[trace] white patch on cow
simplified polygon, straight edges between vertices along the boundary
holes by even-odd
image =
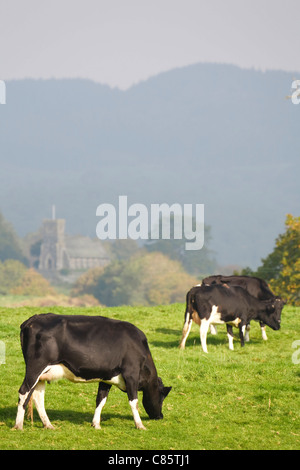
[[[210,324],[210,333],[213,335],[217,335],[217,328],[214,326],[216,325]]]
[[[237,317],[234,321],[228,322],[226,322],[236,327],[238,327],[238,326],[241,321],[241,319]]]
[[[54,429],[49,419],[45,409],[44,403],[45,387],[45,382],[43,381],[39,381],[33,393],[32,397],[39,415],[42,422],[45,428],[50,429]]]
[[[210,315],[208,319],[201,319],[200,330],[200,339],[203,352],[207,353],[207,346],[206,342],[207,334],[209,328],[211,324],[222,324],[225,322],[221,320],[221,314],[218,310],[218,307],[215,305],[213,305],[212,308]]]
[[[92,422],[92,426],[96,429],[101,429],[100,422],[101,412],[107,400],[107,397],[103,398],[95,410],[94,415]]]
[[[206,342],[207,334],[209,327],[213,324],[221,324],[228,323],[236,327],[238,327],[238,326],[241,321],[241,319],[237,317],[236,319],[230,322],[224,322],[221,318],[221,312],[218,311],[218,306],[214,305],[212,307],[211,313],[208,319],[203,319],[201,320],[200,329],[200,339],[203,351],[207,354],[207,346]],[[233,349],[233,340],[231,336],[232,335],[228,335],[229,343],[229,349]]]
[[[182,338],[180,344],[180,349],[184,349],[185,347],[186,341],[191,329],[192,325],[192,320],[196,323],[200,325],[201,325],[201,321],[197,312],[193,311],[191,315],[188,311],[186,318],[183,328],[182,333]],[[210,322],[209,327],[210,331],[212,335],[217,335],[217,330],[215,326],[211,323]]]
[[[268,339],[267,336],[266,331],[266,327],[264,326],[261,327],[262,338],[263,340],[267,340]]]
[[[28,396],[29,392],[28,392],[24,394],[25,395],[19,394],[19,399],[17,413],[16,420],[14,428],[15,429],[23,430],[23,426],[25,410],[23,406]]]
[[[200,329],[200,339],[203,352],[207,353],[208,352],[207,349],[206,340],[207,334],[209,327],[210,320],[204,319],[201,320]]]
[[[192,323],[192,319],[190,318],[190,314],[188,311],[186,318],[183,328],[182,335],[182,337],[180,345],[180,349],[184,349],[186,341],[191,329]]]
[[[135,400],[129,401],[129,402],[132,411],[135,424],[136,428],[139,429],[146,430],[146,429],[142,423],[138,410],[138,399],[133,399]]]
[[[74,383],[81,383],[104,382],[116,386],[123,391],[126,391],[126,385],[124,380],[121,374],[115,376],[108,380],[104,380],[100,378],[86,379],[77,376],[68,369],[65,365],[61,364],[55,365],[50,365],[45,368],[42,373],[39,377],[39,380],[44,381],[49,381],[49,382],[58,380],[62,379],[66,379]]]
[[[227,333],[227,335],[229,342],[229,348],[230,350],[234,350],[233,341],[233,336],[231,334]]]
[[[250,329],[250,325],[249,323],[246,327],[245,335],[244,336],[245,342],[249,342],[250,340],[250,334],[249,336]]]
[[[221,320],[221,314],[218,310],[218,308],[215,304],[214,306],[213,304],[211,312],[209,319],[208,318],[209,323],[218,324],[222,324],[225,322]]]
[[[58,365],[51,365],[47,366],[39,376],[39,380],[43,381],[47,381],[49,382],[66,378],[70,380],[72,380],[71,379],[73,375],[65,366],[61,364],[56,364]]]
[[[123,376],[120,374],[116,376],[111,378],[110,380],[101,380],[104,382],[108,384],[114,385],[116,386],[123,391],[126,391],[126,385]]]
[[[25,393],[26,394],[20,394],[19,392],[19,400],[15,425],[13,429],[18,429],[22,430],[23,428],[24,417],[25,413],[24,404],[25,403],[29,393],[31,392],[31,390],[35,388],[38,383],[40,379],[40,377],[47,369],[48,368],[45,368],[42,373],[42,374],[40,374],[31,388],[30,391]],[[51,427],[51,423],[49,421],[50,425]]]

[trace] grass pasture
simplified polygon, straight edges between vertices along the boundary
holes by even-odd
[[[281,331],[267,329],[268,341],[262,341],[259,325],[253,322],[250,334],[251,341],[241,349],[236,329],[235,350],[229,352],[225,326],[218,326],[218,336],[207,335],[208,354],[204,354],[200,346],[199,328],[194,324],[184,351],[178,349],[183,324],[184,304],[175,304],[167,306],[147,307],[90,308],[58,307],[50,308],[0,308],[0,339],[5,345],[5,364],[0,364],[0,449],[46,449],[50,450],[69,449],[137,450],[266,449],[300,449],[299,408],[300,355],[294,342],[300,339],[299,317],[300,308],[285,306],[282,316]],[[46,386],[46,409],[55,430],[45,430],[35,410],[33,425],[25,419],[24,431],[11,430],[15,421],[19,389],[24,377],[24,364],[19,339],[19,325],[33,314],[48,312],[70,314],[102,315],[132,322],[145,332],[159,375],[163,378],[164,385],[173,387],[163,406],[164,420],[150,421],[142,406],[141,393],[139,402],[141,415],[146,431],[136,430],[126,394],[113,387],[102,413],[101,431],[91,427],[98,384],[74,384],[64,381],[53,383]]]

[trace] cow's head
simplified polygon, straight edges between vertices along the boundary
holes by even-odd
[[[265,322],[268,326],[275,330],[279,330],[280,328],[281,318],[281,314],[283,307],[284,306],[286,302],[279,297],[274,297],[274,298],[267,301],[266,302],[266,307],[267,319]]]
[[[163,383],[160,377],[157,377],[150,386],[143,390],[143,405],[150,419],[163,419],[162,408],[163,401],[170,391],[172,387],[164,387]]]

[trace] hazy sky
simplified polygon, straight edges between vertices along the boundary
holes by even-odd
[[[300,0],[63,0],[0,0],[0,79],[5,80],[24,77],[45,78],[81,77],[123,88],[166,70],[199,62],[232,63],[246,68],[269,69],[280,69],[300,72]]]

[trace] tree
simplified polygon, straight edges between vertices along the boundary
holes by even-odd
[[[208,225],[204,227],[204,247],[200,250],[186,250],[185,247],[186,240],[184,238],[180,239],[174,239],[174,217],[171,217],[170,232],[170,239],[148,240],[145,244],[146,249],[150,252],[160,251],[161,252],[173,260],[179,261],[182,265],[186,272],[192,275],[202,277],[207,275],[213,273],[216,267],[216,262],[213,258],[213,252],[208,247],[211,237],[211,229]],[[159,233],[162,234],[162,219],[160,219]]]
[[[78,296],[87,294],[92,295],[98,283],[100,277],[104,271],[104,267],[96,267],[90,269],[81,275],[76,281],[71,292],[71,296]]]
[[[139,277],[140,273],[135,270],[131,262],[124,262],[116,261],[107,266],[102,276],[99,277],[98,282],[92,295],[98,299],[100,303],[109,306],[126,305],[133,304],[133,297],[134,289],[139,287]]]
[[[21,281],[27,269],[26,266],[19,261],[9,259],[0,264],[0,294],[5,295],[10,293],[12,289],[16,287]]]
[[[300,217],[294,217],[289,214],[286,217],[285,225],[286,229],[284,233],[278,236],[273,252],[269,254],[266,258],[262,260],[263,264],[257,269],[256,276],[261,277],[269,282],[271,288],[276,294],[281,296],[286,299],[289,304],[300,305]]]
[[[4,261],[7,259],[13,259],[21,261],[23,263],[27,264],[27,261],[22,252],[21,246],[17,236],[12,226],[6,221],[0,212],[0,261]]]
[[[184,302],[187,290],[197,283],[198,280],[186,273],[179,262],[170,259],[166,256],[159,252],[151,253],[146,253],[141,251],[126,261],[117,261],[112,263],[105,268],[103,274],[100,274],[97,282],[92,289],[88,289],[88,292],[98,299],[100,303],[108,306],[127,305],[148,305],[167,304],[177,302]],[[85,293],[84,289],[81,293]]]
[[[17,286],[10,290],[11,294],[26,295],[30,295],[41,296],[54,294],[55,290],[51,286],[49,282],[41,275],[32,268],[26,270],[22,278]]]
[[[137,242],[135,240],[129,239],[118,239],[109,245],[110,251],[112,255],[113,258],[120,261],[128,259],[139,251],[140,249]]]

